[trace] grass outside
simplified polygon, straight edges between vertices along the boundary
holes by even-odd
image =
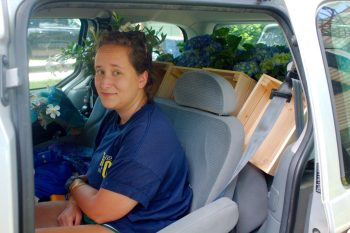
[[[30,89],[44,88],[49,86],[53,86],[68,76],[73,73],[74,69],[75,60],[68,61],[66,64],[62,65],[63,64],[49,63],[48,59],[36,60],[31,59],[29,62],[29,70],[30,68],[29,77],[29,85]]]
[[[29,86],[30,89],[45,88],[49,86],[53,86],[55,85],[63,79],[57,79],[53,80],[51,79],[47,79],[49,80],[34,81],[30,81]]]

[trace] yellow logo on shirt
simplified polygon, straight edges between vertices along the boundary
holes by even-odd
[[[101,160],[99,166],[100,164],[100,167],[98,171],[100,172],[103,178],[105,178],[106,177],[108,168],[110,168],[112,165],[112,156],[107,155],[105,151],[104,153]]]

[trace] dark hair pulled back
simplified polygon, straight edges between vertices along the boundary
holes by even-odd
[[[145,71],[149,72],[148,73],[148,80],[145,89],[146,94],[149,99],[153,99],[152,88],[154,81],[152,70],[152,49],[148,45],[145,34],[140,31],[132,31],[126,32],[112,31],[114,32],[108,31],[110,32],[103,32],[100,36],[97,45],[96,50],[104,45],[114,45],[126,47],[130,49],[129,56],[130,61],[137,73],[137,74],[141,74]]]

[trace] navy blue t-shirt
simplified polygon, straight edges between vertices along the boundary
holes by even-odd
[[[102,188],[125,195],[139,203],[129,214],[118,220],[106,223],[122,233],[137,232],[156,232],[185,215],[189,209],[192,197],[192,191],[188,182],[188,167],[184,152],[169,121],[160,110],[153,101],[149,101],[123,125],[118,124],[119,119],[116,112],[112,111],[107,114],[101,125],[96,141],[96,148],[87,174],[90,185],[97,189]]]

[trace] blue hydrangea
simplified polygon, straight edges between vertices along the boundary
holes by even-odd
[[[231,69],[243,72],[255,79],[259,79],[262,73],[265,73],[277,78],[283,79],[286,73],[286,65],[291,61],[291,57],[288,46],[268,46],[265,44],[255,44],[257,45],[245,44],[237,49],[228,47],[228,41],[216,39],[210,35],[203,35],[192,38],[183,44],[183,52],[177,57],[173,61],[176,65],[181,66],[201,68],[204,67],[211,67],[221,69]]]
[[[184,48],[185,52],[187,50],[191,50],[202,49],[209,46],[214,42],[212,37],[209,35],[200,35],[202,36],[197,36],[192,38],[185,43]]]
[[[179,56],[174,59],[175,64],[179,66],[195,67],[200,68],[204,67],[208,67],[211,65],[212,59],[215,53],[222,50],[222,45],[214,40],[210,35],[204,35],[202,36],[198,36],[191,39],[187,41],[184,45],[184,52]]]
[[[233,70],[237,71],[241,71],[245,73],[251,77],[256,77],[257,74],[260,73],[260,69],[258,63],[254,61],[246,61],[244,62],[240,62],[235,65],[234,64]]]

